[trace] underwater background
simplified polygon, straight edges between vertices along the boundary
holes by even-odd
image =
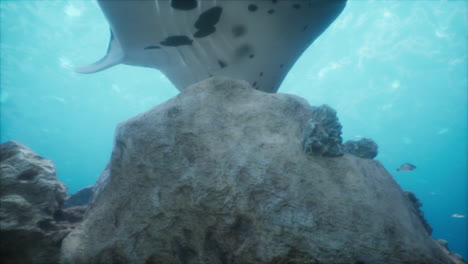
[[[279,92],[296,94],[306,99],[313,105],[327,104],[336,109],[343,128],[343,141],[370,137],[379,144],[378,158],[403,189],[414,192],[424,205],[422,209],[428,222],[434,229],[432,237],[448,240],[450,249],[468,259],[468,174],[467,109],[468,91],[468,1],[406,1],[350,0],[342,14],[302,55],[281,85]],[[105,53],[110,35],[107,22],[95,1],[2,1],[0,3],[1,44],[0,48],[0,142],[15,140],[27,145],[40,155],[53,161],[56,166],[58,178],[67,185],[71,193],[94,183],[110,158],[116,124],[143,112],[175,96],[178,92],[165,76],[156,70],[122,65],[92,75],[83,75],[73,72],[74,67],[89,64],[101,58]],[[407,162],[416,165],[416,170],[396,172],[396,168]]]

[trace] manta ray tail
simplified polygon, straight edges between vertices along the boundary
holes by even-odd
[[[105,56],[100,60],[92,64],[75,68],[75,71],[79,73],[93,73],[101,71],[116,65],[122,62],[124,55],[123,51],[119,42],[114,36],[111,30],[111,35],[108,48]]]

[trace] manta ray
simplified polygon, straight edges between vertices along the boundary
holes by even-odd
[[[118,64],[122,64],[154,68],[159,70],[181,91],[192,84],[213,76],[224,76],[244,80],[250,83],[255,89],[272,93],[276,92],[289,70],[307,47],[332,23],[345,7],[346,0],[97,0],[110,26],[111,35],[107,53],[102,59],[91,65],[75,68],[78,73],[91,73],[98,72]]]

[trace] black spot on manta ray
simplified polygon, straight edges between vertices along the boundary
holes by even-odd
[[[216,30],[216,28],[214,27],[206,27],[208,28],[204,28],[197,31],[194,35],[195,38],[200,38],[205,37],[215,32]]]
[[[243,44],[235,50],[235,54],[238,58],[246,56],[251,53],[251,49],[252,50],[251,46],[247,44]]]
[[[198,29],[198,30],[194,35],[194,37],[199,38],[205,37],[215,32],[216,30],[215,26],[219,21],[222,12],[222,8],[220,7],[213,7],[203,12],[198,18],[194,25],[194,27]]]
[[[301,7],[301,5],[299,4],[293,4],[293,8],[298,9],[302,8]]]
[[[172,0],[171,5],[172,8],[180,10],[189,10],[193,9],[197,7],[197,0]]]
[[[153,46],[148,46],[144,48],[145,50],[154,49],[160,49],[160,47],[156,45],[151,45]]]
[[[260,72],[259,76],[262,77],[263,76],[263,72]]]
[[[305,31],[308,27],[308,25],[305,25],[302,30],[303,31]]]
[[[276,4],[277,2],[277,0],[272,0],[272,3]]]
[[[269,9],[267,13],[270,14],[272,14],[276,11],[273,9]]]
[[[224,61],[220,60],[218,60],[218,63],[221,68],[225,68],[227,65]]]
[[[176,46],[187,45],[191,45],[193,41],[194,40],[192,40],[186,36],[182,35],[175,35],[177,36],[173,36],[167,37],[163,42],[162,40],[161,45],[168,46]]]
[[[254,54],[250,54],[249,57],[249,58],[253,59],[251,58],[254,58]]]
[[[209,26],[213,26],[218,23],[222,12],[222,8],[218,6],[209,9],[203,12],[198,18],[194,25],[196,29],[201,29],[201,28]]]
[[[234,25],[232,28],[232,33],[234,37],[239,37],[245,35],[246,31],[247,31],[245,26],[243,25]]]
[[[284,64],[280,64],[280,66],[278,67],[283,68]]]
[[[248,10],[252,12],[255,12],[258,8],[258,6],[254,4],[249,4],[248,6]]]
[[[253,85],[253,87],[256,87],[257,83],[258,82],[254,82]]]

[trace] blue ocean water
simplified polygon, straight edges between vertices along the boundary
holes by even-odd
[[[370,137],[379,144],[379,159],[404,189],[414,192],[424,205],[422,208],[434,231],[432,236],[448,240],[450,249],[468,258],[468,169],[467,115],[468,85],[468,1],[402,1],[350,0],[345,10],[329,29],[302,55],[284,81],[279,92],[296,94],[307,99],[313,105],[327,104],[335,108],[342,123],[344,140]],[[97,61],[106,52],[109,35],[108,25],[97,4],[92,1],[0,1],[0,8],[0,86],[1,120],[0,141],[16,140],[27,145],[44,157],[53,160],[57,168],[57,175],[69,188],[70,193],[94,183],[110,158],[115,124],[145,111],[175,96],[178,92],[165,76],[156,70],[121,65],[93,75],[81,75],[73,72],[73,67]],[[398,172],[394,170],[406,161],[415,164],[418,169],[408,172]],[[454,213],[467,217],[453,218]]]

